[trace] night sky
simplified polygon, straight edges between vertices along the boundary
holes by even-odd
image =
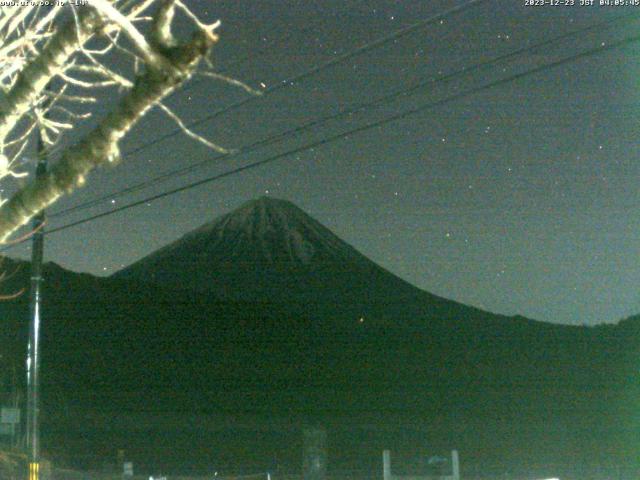
[[[291,200],[377,263],[424,290],[493,312],[522,315],[555,323],[592,324],[615,321],[640,312],[640,217],[638,119],[640,43],[632,43],[481,91],[384,125],[228,178],[47,236],[45,258],[72,270],[108,275],[204,223],[262,194]],[[524,0],[487,1],[334,66],[199,125],[195,130],[226,147],[237,148],[339,110],[619,15],[640,15],[640,7],[524,6]],[[465,2],[442,1],[232,0],[189,0],[195,11],[206,20],[222,19],[221,38],[213,56],[216,68],[259,89],[267,88],[383,36]],[[558,42],[483,71],[421,89],[415,94],[332,122],[247,155],[216,162],[133,195],[121,196],[95,207],[51,219],[49,229],[384,118],[638,33],[639,21],[620,21]],[[50,212],[57,212],[177,168],[197,163],[216,154],[181,134],[126,157],[118,167],[93,173],[84,189],[58,202]],[[197,120],[247,96],[244,91],[209,79],[197,78],[167,102],[187,121]],[[125,153],[176,128],[161,112],[151,112],[129,136],[123,146]],[[29,249],[20,246],[9,254],[25,256]],[[94,113],[98,119],[109,105],[102,105]]]

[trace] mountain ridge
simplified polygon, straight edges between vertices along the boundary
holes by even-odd
[[[353,297],[374,297],[388,301],[400,298],[428,297],[433,303],[462,305],[419,289],[375,263],[289,201],[265,197],[245,203],[233,211],[208,222],[178,239],[115,273],[110,277],[183,286],[216,292],[221,297],[239,300],[304,301],[326,296],[325,301],[338,301],[334,294],[339,289]]]
[[[132,449],[166,435],[161,426],[144,424],[145,414],[167,415],[167,412],[214,414],[230,418],[247,414],[264,419],[255,421],[256,428],[264,428],[273,416],[338,423],[375,425],[381,432],[392,432],[398,415],[428,433],[429,445],[461,448],[466,462],[487,462],[487,457],[508,457],[521,466],[535,458],[537,462],[559,462],[567,472],[578,457],[581,464],[599,462],[602,452],[616,452],[619,463],[637,459],[632,405],[640,393],[633,381],[640,363],[637,345],[640,342],[639,318],[631,318],[614,326],[584,327],[533,321],[524,317],[505,317],[431,295],[405,283],[367,259],[361,262],[357,250],[345,249],[342,242],[324,250],[342,261],[337,271],[315,264],[314,255],[300,257],[297,249],[285,243],[278,254],[256,256],[262,263],[245,262],[234,277],[224,271],[213,280],[233,279],[235,293],[244,293],[249,285],[249,295],[220,295],[216,288],[193,289],[179,278],[176,283],[115,275],[108,278],[70,272],[50,262],[44,267],[42,369],[43,407],[48,413],[43,427],[44,443],[98,452],[106,437],[112,445],[131,445]],[[255,240],[268,236],[267,248],[288,234],[286,227],[270,236],[267,219],[286,224],[279,213],[260,211],[260,205],[250,204],[240,217],[226,217],[226,229],[220,230],[219,219],[187,236],[189,249],[200,242],[208,246],[210,233],[241,242],[234,252],[242,257]],[[23,366],[26,342],[27,294],[8,302],[0,302],[0,317],[6,320],[0,330],[0,354]],[[242,465],[245,445],[228,437],[198,436],[203,433],[194,427],[185,448],[198,439],[198,447],[215,455],[232,456]],[[345,436],[333,462],[366,461],[380,453],[367,451],[366,443]],[[130,438],[130,427],[112,430],[109,416],[132,411],[138,420],[148,427],[141,437]],[[395,432],[376,435],[371,445],[414,449],[416,438],[408,438],[404,427]],[[3,285],[9,291],[29,286],[29,272],[26,264]],[[83,415],[69,415],[69,409],[108,412],[102,424],[83,425]],[[183,241],[161,251],[178,260],[177,272],[184,275],[179,260],[190,257]],[[325,231],[317,227],[296,241],[313,240],[314,253],[324,249]],[[204,279],[211,278],[208,263],[186,263],[192,267],[202,267]],[[10,371],[0,369],[0,382],[7,383]],[[269,274],[251,276],[266,265]],[[228,242],[213,243],[214,253]],[[562,478],[588,478],[580,475],[562,475]],[[289,216],[288,204],[278,204]],[[560,451],[548,451],[553,443]]]

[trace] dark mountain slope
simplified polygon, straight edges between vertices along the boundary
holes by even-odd
[[[413,302],[419,300],[428,302],[432,308],[459,309],[463,306],[419,290],[372,262],[290,202],[263,197],[247,203],[238,209],[205,225],[115,274],[114,278],[127,279],[173,286],[181,286],[215,293],[222,298],[245,301],[352,303]]]
[[[564,471],[612,460],[633,467],[637,454],[636,404],[639,330],[635,319],[599,328],[570,327],[495,315],[448,301],[414,288],[365,258],[286,202],[261,200],[202,228],[128,268],[119,275],[105,279],[69,272],[53,264],[47,264],[43,311],[43,383],[45,444],[58,456],[81,450],[93,453],[118,445],[139,451],[139,461],[169,461],[156,447],[168,418],[196,415],[214,419],[208,427],[179,423],[171,428],[187,439],[182,455],[195,465],[203,455],[227,458],[230,463],[264,465],[271,447],[266,446],[246,459],[246,438],[232,433],[234,420],[257,432],[276,422],[322,421],[333,429],[337,449],[332,461],[350,468],[377,460],[382,444],[398,450],[415,448],[417,431],[432,448],[459,447],[468,463],[497,469],[501,462],[555,464]],[[4,319],[0,342],[3,357],[21,366],[26,342],[26,294],[14,301],[0,303],[0,317]],[[28,285],[28,266],[24,264],[4,286],[6,293]],[[226,290],[202,288],[212,277],[228,283]],[[289,434],[279,450],[293,449],[297,440]],[[355,440],[364,427],[367,441]],[[229,251],[235,261],[225,261],[223,252]],[[10,368],[2,369],[6,386]],[[199,276],[196,289],[188,279]],[[11,271],[15,265],[8,260],[4,267]],[[189,261],[189,249],[199,261]],[[306,244],[306,250],[291,245]]]

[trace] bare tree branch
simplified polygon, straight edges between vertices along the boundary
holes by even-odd
[[[84,9],[77,24],[73,20],[69,22],[50,39],[42,53],[36,57],[34,61],[21,70],[17,80],[9,92],[4,96],[0,96],[0,144],[2,144],[20,119],[35,103],[53,77],[62,72],[69,59],[78,49],[78,43],[84,43],[97,29],[102,23],[100,17],[91,9]]]
[[[96,128],[77,144],[65,150],[61,158],[46,175],[32,181],[19,191],[0,208],[0,241],[4,241],[20,227],[24,225],[36,214],[54,202],[62,195],[85,183],[87,174],[100,165],[117,162],[119,158],[119,142],[145,113],[192,75],[199,63],[217,39],[212,30],[197,30],[191,41],[177,46],[158,45],[153,52],[163,60],[146,66],[145,73],[137,79],[133,87],[122,99],[119,105],[102,120]],[[55,73],[63,70],[60,66]],[[95,22],[88,23],[95,26]]]
[[[202,61],[207,62],[210,49],[217,40],[216,29],[220,22],[207,23],[200,20],[182,0],[88,0],[88,6],[77,8],[70,4],[43,9],[34,5],[17,8],[0,8],[0,181],[27,175],[17,169],[26,162],[22,155],[33,142],[32,132],[37,129],[50,155],[61,155],[46,174],[25,184],[8,200],[0,198],[0,243],[4,242],[33,216],[85,182],[87,175],[100,165],[115,164],[120,160],[119,142],[152,107],[159,107],[190,137],[219,152],[228,151],[189,129],[180,117],[162,103],[163,99],[193,75]],[[85,136],[71,145],[62,141],[63,135],[95,112],[89,109],[104,96],[104,89],[114,95],[116,106]],[[172,33],[174,17],[181,15],[194,26],[195,32],[190,41],[179,42]],[[260,93],[237,80],[212,72],[204,75],[242,88],[253,95]]]

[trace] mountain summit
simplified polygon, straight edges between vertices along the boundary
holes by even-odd
[[[289,201],[266,197],[262,197],[246,203],[234,211],[206,224],[168,245],[116,273],[113,277],[156,283],[183,288],[212,291],[225,298],[240,300],[289,301],[304,298],[330,297],[328,301],[363,301],[362,297],[399,298],[425,294],[374,263]]]
[[[290,269],[303,265],[321,264],[327,262],[361,262],[364,258],[351,247],[292,203],[287,201],[268,197],[262,197],[246,203],[234,211],[201,227],[168,246],[167,251],[197,247],[200,253],[200,258],[209,262],[232,261],[251,265],[262,268],[269,266],[282,266],[286,263]],[[167,254],[164,249],[149,257],[157,258]]]
[[[255,436],[255,457],[265,469],[276,451],[295,452],[299,445],[289,425],[323,421],[332,426],[333,465],[365,465],[387,445],[410,452],[427,437],[431,446],[464,450],[467,465],[488,464],[496,472],[504,472],[507,458],[517,476],[530,475],[532,465],[554,466],[545,477],[584,478],[584,465],[637,465],[637,384],[628,380],[637,378],[639,331],[636,318],[614,326],[591,328],[553,325],[517,317],[495,315],[431,295],[412,286],[372,262],[289,202],[261,197],[204,226],[108,278],[73,273],[51,264],[45,268],[43,350],[43,431],[51,446],[65,445],[70,458],[83,458],[104,450],[104,442],[167,456],[157,439],[170,439],[174,462],[193,465],[202,459],[209,470],[212,459],[227,458],[246,468],[247,436],[223,425],[263,432],[283,424],[287,433]],[[4,368],[0,368],[0,385],[7,385],[26,353],[28,295],[0,303],[0,342]],[[28,264],[4,284],[9,294],[29,285]],[[284,468],[295,468],[297,455],[283,463]],[[209,421],[192,421],[205,412]],[[629,480],[640,477],[627,468]]]

